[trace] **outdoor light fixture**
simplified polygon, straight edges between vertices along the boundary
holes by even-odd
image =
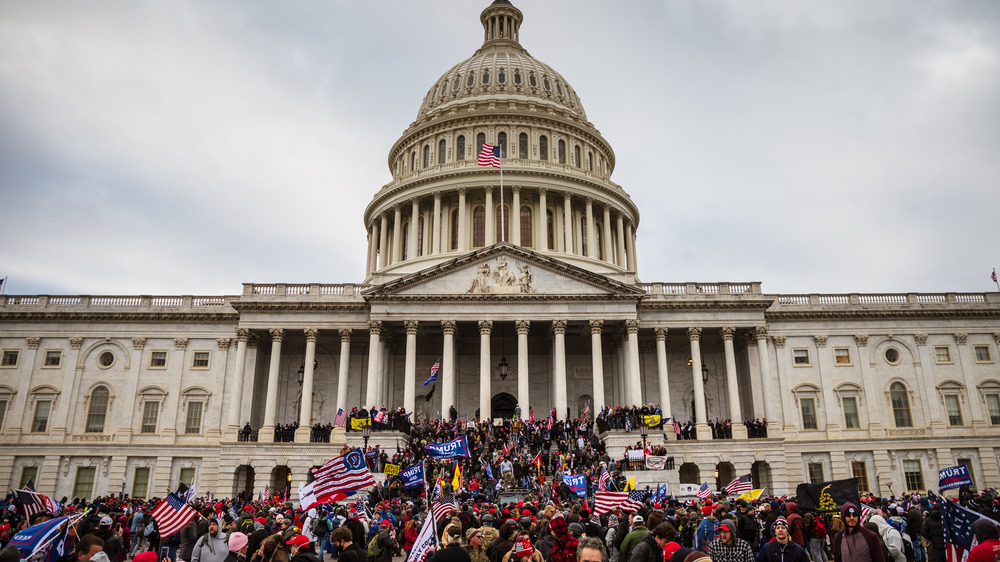
[[[502,346],[501,355],[501,359],[499,363],[498,368],[501,380],[504,381],[508,375],[509,371],[509,365],[505,357],[505,333],[501,325]]]
[[[702,373],[703,383],[707,383],[709,376],[709,371],[707,367],[703,363],[702,369]]]

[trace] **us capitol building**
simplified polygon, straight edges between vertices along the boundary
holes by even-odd
[[[1000,485],[1000,298],[997,293],[889,294],[765,294],[760,283],[640,282],[635,241],[641,213],[624,188],[611,180],[616,158],[610,144],[589,120],[576,90],[557,72],[521,47],[522,13],[507,0],[496,0],[482,12],[483,46],[434,81],[413,121],[388,152],[391,181],[377,191],[362,215],[369,240],[363,282],[338,284],[244,284],[239,294],[227,296],[2,296],[0,304],[0,475],[11,488],[33,479],[39,491],[59,498],[123,492],[160,497],[183,481],[220,496],[297,486],[308,470],[335,455],[346,438],[360,444],[358,433],[333,432],[332,443],[311,442],[310,425],[332,422],[338,410],[364,406],[405,407],[418,420],[447,415],[453,405],[461,417],[510,418],[514,411],[579,416],[587,406],[661,403],[664,415],[697,423],[699,440],[677,442],[671,429],[653,431],[649,441],[665,443],[677,466],[656,476],[660,482],[724,484],[747,471],[767,493],[792,493],[799,482],[858,477],[860,488],[880,495],[935,488],[938,469],[968,464],[978,488]],[[500,145],[504,172],[476,164],[483,143]],[[712,440],[708,421],[733,419],[733,439]],[[605,435],[612,453],[640,439],[638,432]],[[741,420],[766,418],[767,437],[749,439]],[[276,444],[274,426],[299,421],[299,429]],[[376,432],[371,442],[392,448],[404,436]],[[441,365],[435,393],[422,383],[438,358]],[[247,439],[241,431],[248,420],[255,433]]]

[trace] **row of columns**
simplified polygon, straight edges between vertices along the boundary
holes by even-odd
[[[532,246],[539,251],[558,251],[574,254],[575,241],[579,242],[579,255],[599,260],[594,202],[592,198],[585,198],[583,212],[586,222],[586,234],[578,233],[573,218],[573,195],[564,191],[562,205],[553,210],[562,214],[561,232],[555,232],[555,248],[548,248],[547,190],[541,187],[538,191],[538,205],[532,209],[537,218],[533,227],[535,234]],[[369,228],[368,275],[403,260],[403,204],[398,204],[372,220]],[[612,208],[610,204],[601,204],[603,227],[600,243],[604,250],[604,261],[616,263],[630,271],[636,271],[635,241],[632,223],[626,221],[622,213],[615,213],[614,224],[618,236],[612,236]],[[424,236],[429,232],[429,255],[435,255],[450,251],[443,238],[447,231],[442,213],[442,193],[433,193],[433,214],[425,221]],[[521,186],[515,185],[510,188],[512,201],[506,221],[510,228],[505,238],[515,245],[522,245],[520,228]],[[418,255],[418,220],[422,212],[420,198],[410,200],[410,211],[405,254],[411,259]],[[493,245],[501,238],[493,204],[493,186],[484,186],[484,195],[486,212],[485,246]],[[457,188],[458,202],[458,252],[468,251],[468,220],[467,188]],[[392,239],[387,238],[392,220]]]

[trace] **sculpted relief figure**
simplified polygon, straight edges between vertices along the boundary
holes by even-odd
[[[495,285],[501,287],[509,287],[514,286],[516,280],[514,274],[508,270],[506,259],[503,255],[497,258],[497,268],[493,275]]]
[[[532,275],[528,265],[524,265],[519,267],[520,273],[518,280],[518,284],[522,293],[534,293],[535,289],[532,285]]]
[[[517,264],[518,273],[511,271],[504,256],[499,256],[496,262],[495,269],[485,263],[479,266],[467,293],[490,293],[499,294],[532,293],[536,292],[532,282],[532,276],[529,266]]]
[[[489,284],[491,270],[489,265],[484,263],[478,268],[476,276],[473,281],[468,293],[489,293]]]

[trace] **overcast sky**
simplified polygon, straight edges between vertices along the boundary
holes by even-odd
[[[442,74],[482,45],[479,14],[490,0],[262,1],[0,1],[0,277],[9,276],[7,294],[239,294],[242,282],[337,283],[363,280],[366,237],[361,213],[375,192],[390,180],[386,152],[413,119],[426,92]],[[615,149],[617,162],[613,177],[639,205],[638,262],[642,282],[762,281],[765,293],[997,291],[988,274],[1000,263],[1000,2],[884,0],[779,1],[514,1],[526,16],[520,38],[530,54],[559,71],[577,91],[590,119]]]

